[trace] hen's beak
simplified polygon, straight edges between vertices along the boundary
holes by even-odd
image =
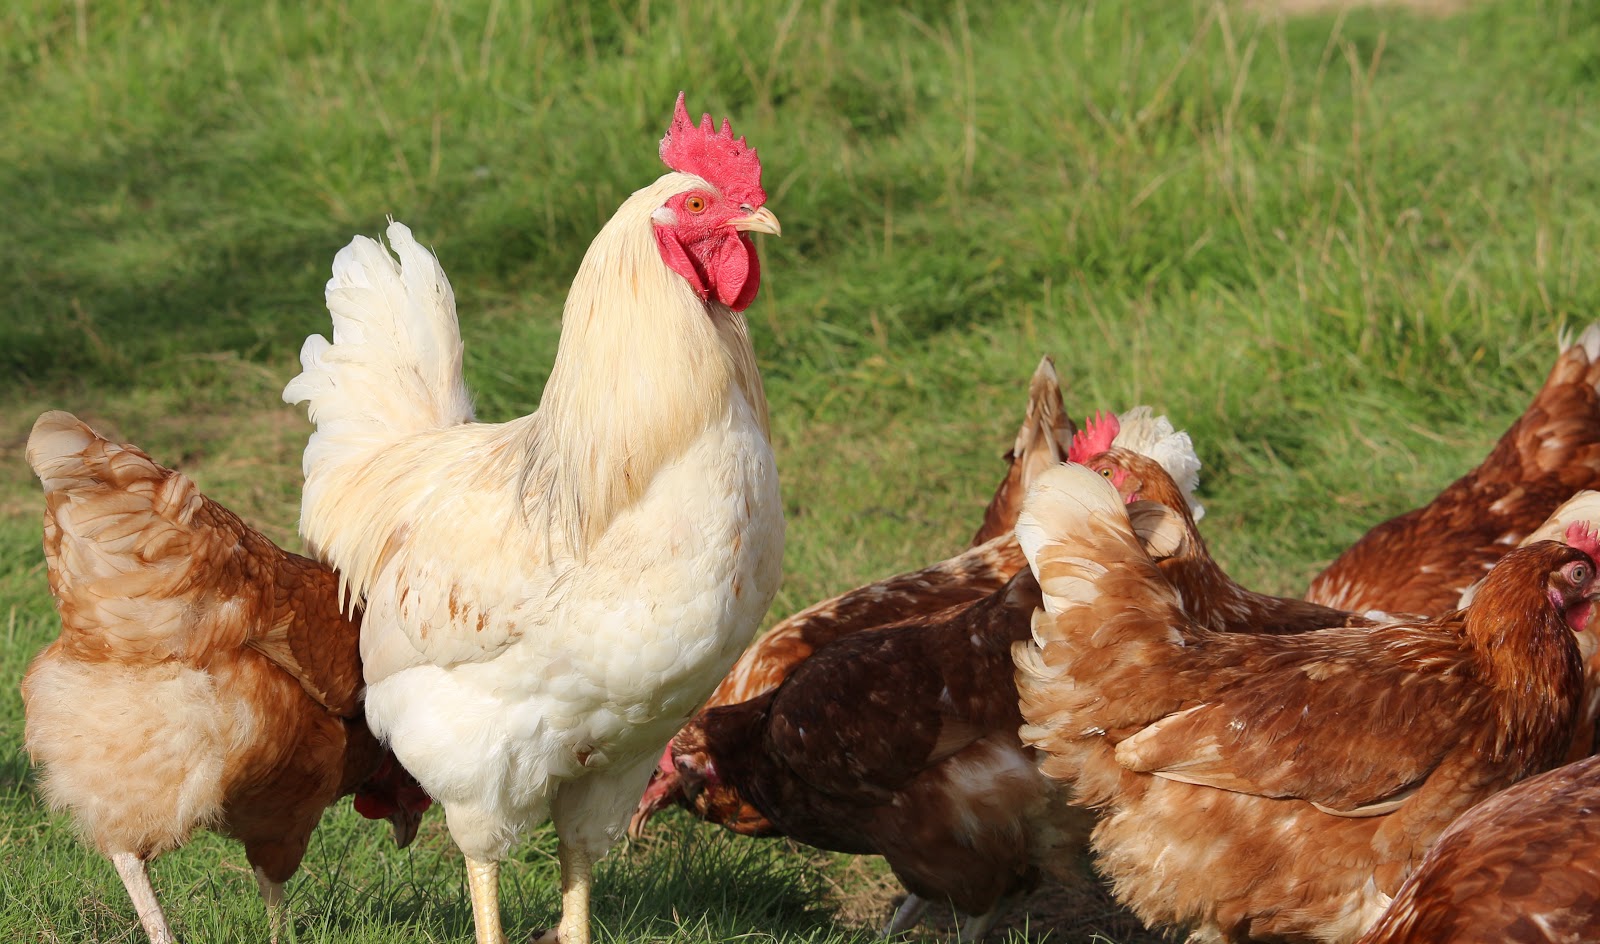
[[[402,807],[388,817],[393,829],[395,845],[399,849],[405,849],[416,837],[422,816],[421,812],[414,812],[406,809]]]
[[[769,209],[762,207],[744,216],[731,219],[728,225],[740,231],[765,233],[781,237],[781,225],[778,219]]]

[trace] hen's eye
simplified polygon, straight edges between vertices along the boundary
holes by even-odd
[[[1586,581],[1589,575],[1587,566],[1581,563],[1577,563],[1572,565],[1569,571],[1569,576],[1572,581],[1580,584]]]
[[[706,207],[706,201],[703,197],[696,195],[691,195],[685,201],[684,205],[687,210],[693,213],[698,213],[703,212]]]

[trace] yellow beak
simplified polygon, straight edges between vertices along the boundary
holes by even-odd
[[[745,216],[733,218],[727,224],[739,231],[766,233],[781,237],[781,225],[778,219],[769,209],[762,207]]]

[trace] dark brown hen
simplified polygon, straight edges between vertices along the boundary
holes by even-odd
[[[1025,638],[1039,600],[1037,584],[1025,569],[990,597],[884,628],[853,634],[822,648],[774,690],[745,702],[711,709],[702,715],[696,736],[703,754],[697,765],[680,767],[686,793],[729,788],[763,814],[773,831],[816,847],[848,853],[881,855],[912,895],[885,932],[895,933],[913,924],[928,901],[948,901],[971,918],[962,929],[965,940],[987,932],[1009,898],[1032,887],[1041,865],[1078,858],[1060,852],[1081,849],[1091,821],[1036,771],[1032,752],[1020,745],[1010,654],[1012,643]]]

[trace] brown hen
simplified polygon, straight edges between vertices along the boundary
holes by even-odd
[[[113,861],[153,944],[174,940],[145,871],[148,859],[184,844],[195,829],[212,828],[241,841],[266,902],[275,941],[283,914],[282,884],[297,870],[322,811],[340,797],[359,790],[358,808],[392,819],[397,845],[409,843],[428,798],[380,746],[362,721],[358,624],[340,613],[335,574],[313,561],[281,550],[226,509],[200,494],[191,479],[158,465],[137,448],[105,440],[67,412],[48,412],[38,418],[26,454],[46,492],[44,543],[50,585],[62,622],[61,636],[34,659],[23,681],[26,747],[41,771],[41,790],[53,808],[69,810],[88,840]]]
[[[1361,939],[1361,944],[1558,944],[1600,940],[1600,819],[1593,812],[1600,804],[1600,757],[1592,757],[1521,782],[1472,808],[1439,837],[1378,922]]]
[[[1449,486],[1430,503],[1376,526],[1314,578],[1305,599],[1330,606],[1360,612],[1371,610],[1435,614],[1457,607],[1461,591],[1482,577],[1503,554],[1541,524],[1564,501],[1580,489],[1600,488],[1600,324],[1589,325],[1575,341],[1564,339],[1556,363],[1527,410],[1511,426],[1480,465]]]
[[[1511,552],[1490,573],[1471,608],[1425,622],[1280,635],[1219,634],[1196,625],[1151,558],[1178,551],[1184,530],[1175,516],[1151,502],[1127,506],[1103,477],[1079,465],[1049,471],[1031,493],[1016,531],[1044,594],[1032,637],[1014,648],[1025,743],[1047,754],[1040,770],[1075,789],[1075,800],[1102,813],[1091,844],[1116,896],[1150,925],[1189,927],[1197,940],[1353,941],[1376,918],[1435,837],[1459,814],[1496,791],[1559,763],[1570,742],[1582,692],[1582,669],[1573,631],[1587,619],[1596,587],[1590,552],[1547,541]],[[1593,536],[1576,530],[1568,538],[1595,551]]]

